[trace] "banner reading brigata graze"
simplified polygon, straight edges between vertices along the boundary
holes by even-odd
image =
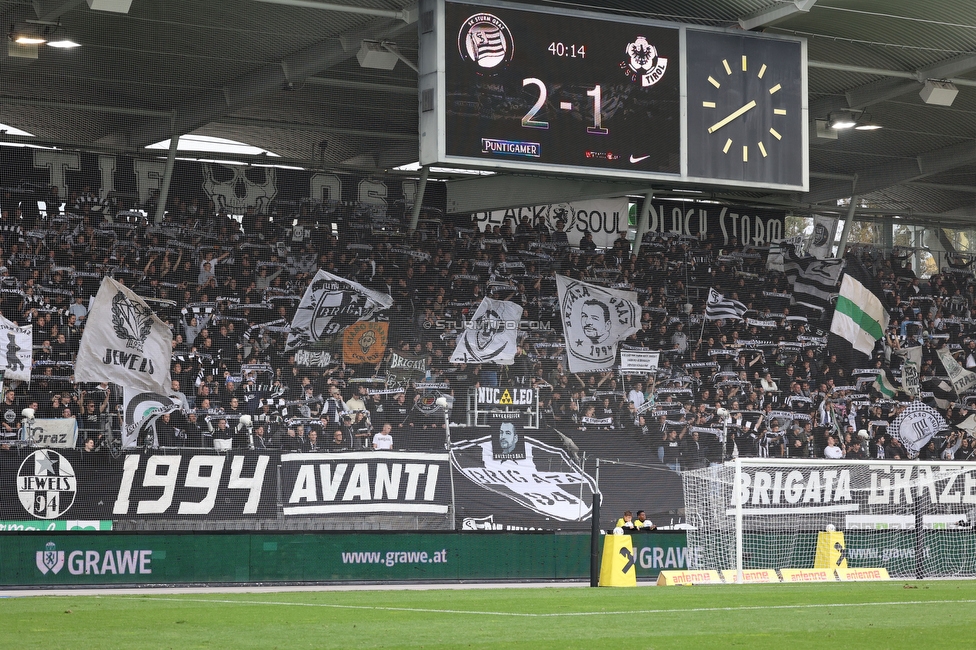
[[[172,331],[137,294],[109,277],[104,277],[92,305],[80,343],[75,365],[75,379],[79,382],[109,382],[153,392],[165,393],[171,389],[170,366],[172,351]]]
[[[718,233],[722,244],[727,246],[734,237],[739,243],[763,246],[784,237],[786,212],[742,205],[725,206],[691,200],[655,199],[650,206],[648,233],[672,233],[702,239],[713,233]]]
[[[976,482],[976,467],[950,462],[879,462],[851,464],[840,462],[811,462],[796,466],[772,463],[765,467],[758,467],[753,463],[743,464],[738,485],[746,528],[772,530],[794,529],[803,522],[816,522],[821,528],[831,522],[839,529],[856,528],[874,529],[890,515],[906,515],[911,518],[913,528],[917,506],[923,516],[923,526],[971,530],[976,512],[976,497],[972,489]],[[731,518],[735,516],[734,469],[730,465],[717,472],[715,468],[683,473],[688,508],[694,502],[700,513],[688,513],[690,520],[711,508],[710,517]],[[688,484],[703,479],[700,489]]]
[[[508,220],[514,232],[523,217],[527,217],[529,224],[533,227],[541,221],[551,231],[555,231],[557,222],[562,220],[569,244],[576,247],[586,231],[592,232],[594,244],[601,248],[610,247],[621,231],[627,233],[629,202],[626,197],[550,204],[477,213],[473,215],[480,229],[484,230],[485,226],[501,226]]]
[[[333,515],[375,513],[448,516],[452,499],[448,454],[371,451],[351,453],[287,453],[281,455],[281,496],[284,516]]]

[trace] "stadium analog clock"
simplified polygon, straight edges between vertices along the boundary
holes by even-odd
[[[802,185],[804,178],[804,150],[807,145],[807,134],[805,128],[805,92],[802,71],[805,66],[805,53],[802,42],[793,39],[785,40],[746,34],[688,30],[687,38],[688,175],[692,177],[729,179],[750,183]]]

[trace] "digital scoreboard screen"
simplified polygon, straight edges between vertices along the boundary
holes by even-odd
[[[806,43],[801,39],[693,26],[499,2],[422,0],[420,24],[420,162],[500,170],[694,182],[805,191],[808,187],[806,67]]]
[[[511,160],[612,169],[633,169],[680,174],[679,29],[630,25],[618,22],[581,20],[577,17],[493,8],[483,11],[473,5],[448,3],[446,14],[446,75],[447,155],[500,160]]]

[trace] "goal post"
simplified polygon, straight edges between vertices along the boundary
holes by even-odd
[[[885,567],[893,578],[976,576],[976,464],[955,462],[741,458],[682,474],[689,545],[698,569],[727,570],[814,568],[819,534],[833,530],[843,534],[831,540],[832,547],[838,543],[836,559],[853,567]]]

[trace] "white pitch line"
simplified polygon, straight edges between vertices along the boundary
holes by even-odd
[[[932,604],[938,605],[955,604],[976,604],[976,599],[905,601],[873,602],[865,603],[818,603],[814,604],[722,607],[652,609],[594,612],[532,613],[422,608],[347,605],[328,603],[311,603],[272,601],[255,601],[189,598],[153,598],[149,599],[139,598],[124,598],[132,600],[138,600],[230,604],[243,605],[320,607],[338,609],[444,614],[533,618],[550,618],[588,616],[605,616],[644,614],[665,614],[784,610],[819,609],[835,607],[914,606]]]

